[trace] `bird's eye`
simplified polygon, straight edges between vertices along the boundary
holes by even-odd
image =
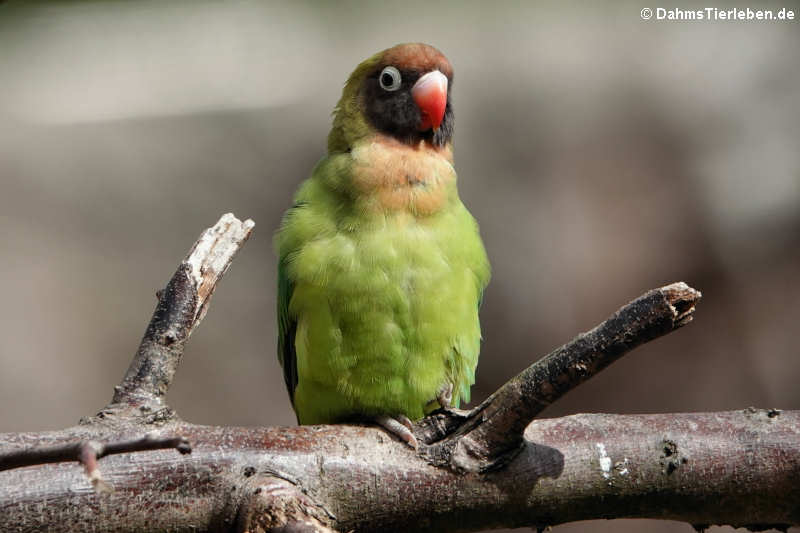
[[[397,91],[401,86],[402,80],[401,75],[397,68],[390,66],[386,66],[381,72],[379,79],[379,83],[382,88],[387,91]]]

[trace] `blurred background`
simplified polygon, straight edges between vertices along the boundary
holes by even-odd
[[[439,47],[455,66],[456,160],[462,198],[479,222],[494,270],[481,312],[485,341],[473,397],[480,400],[538,357],[598,323],[623,304],[651,288],[683,279],[704,293],[693,325],[641,348],[548,409],[546,417],[579,412],[633,413],[800,407],[797,325],[800,321],[800,22],[672,22],[640,19],[641,4],[449,3],[267,2],[8,2],[0,4],[0,361],[0,432],[64,428],[103,406],[127,368],[162,288],[199,233],[226,212],[256,220],[256,230],[218,289],[206,319],[192,339],[168,400],[189,422],[255,426],[295,423],[275,354],[275,260],[271,239],[296,187],[324,153],[332,109],[348,74],[363,58],[399,42],[424,41]],[[690,525],[655,521],[615,521],[561,525],[554,530],[692,532]],[[790,9],[800,14],[797,1],[757,6]]]

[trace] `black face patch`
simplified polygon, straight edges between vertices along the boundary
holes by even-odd
[[[379,81],[383,65],[366,78],[361,92],[365,108],[365,114],[370,124],[381,132],[396,138],[402,142],[413,145],[426,141],[438,147],[444,146],[452,139],[454,128],[454,116],[451,104],[450,91],[451,80],[448,79],[448,93],[445,114],[438,130],[418,131],[417,126],[421,120],[421,114],[411,94],[412,87],[424,73],[415,71],[401,70],[402,82],[399,90],[389,91],[382,88]]]

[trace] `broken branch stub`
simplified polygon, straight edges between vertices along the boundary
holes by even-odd
[[[255,224],[252,220],[241,221],[229,213],[222,216],[216,224],[201,235],[164,289],[158,293],[159,301],[136,354],[121,384],[116,387],[112,402],[116,404],[136,404],[153,403],[159,406],[172,381],[189,337],[205,315],[211,297],[217,284],[228,269],[234,257],[250,235]]]

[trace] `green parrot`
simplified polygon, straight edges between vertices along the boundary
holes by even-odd
[[[452,155],[454,117],[451,102],[452,66],[441,52],[426,44],[402,44],[383,51],[362,62],[348,78],[335,111],[326,154],[296,193],[293,206],[286,212],[275,240],[278,253],[278,355],[292,403],[300,425],[373,420],[415,448],[417,443],[411,431],[411,422],[440,407],[447,408],[468,402],[478,360],[481,338],[478,311],[491,270],[476,222],[459,199]]]

